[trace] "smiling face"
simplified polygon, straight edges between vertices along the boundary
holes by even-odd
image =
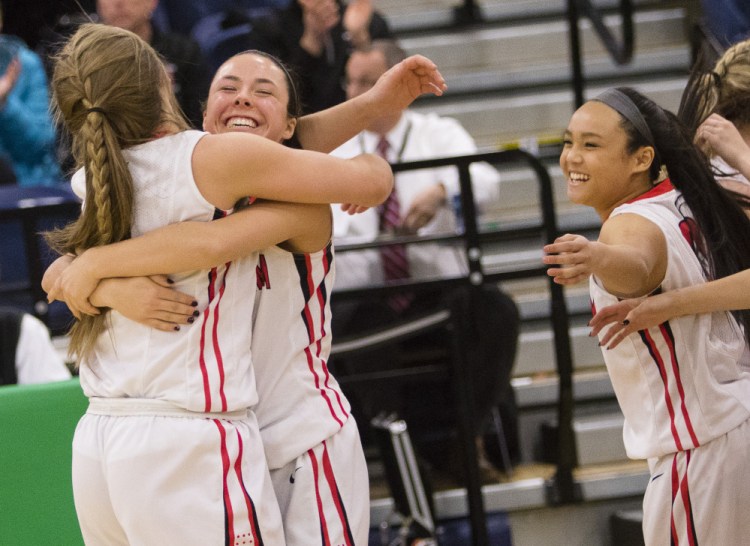
[[[289,91],[286,76],[283,70],[269,58],[257,54],[247,53],[232,57],[219,68],[211,84],[203,120],[203,129],[210,133],[222,133],[232,131],[252,133],[279,142],[291,138],[297,121],[288,115]]]
[[[619,113],[601,102],[590,101],[577,110],[573,115],[564,136],[564,144],[560,159],[560,165],[566,178],[568,198],[575,203],[590,206],[595,209],[602,219],[606,219],[615,207],[632,199],[648,190],[651,186],[648,171],[648,167],[653,159],[653,148],[643,146],[631,154],[627,151],[628,137],[621,125],[622,119]]]

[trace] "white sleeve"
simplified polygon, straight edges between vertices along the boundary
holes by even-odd
[[[83,168],[79,168],[73,175],[71,179],[71,187],[76,196],[77,196],[83,201],[85,201],[86,191],[86,187],[85,172]]]
[[[24,384],[41,383],[64,380],[71,378],[71,374],[60,355],[53,345],[48,329],[40,320],[29,314],[25,314],[22,319],[16,354],[17,384]]]
[[[478,151],[475,141],[462,125],[455,118],[445,117],[439,117],[433,114],[428,114],[425,119],[425,125],[423,129],[429,133],[434,148],[432,157],[448,157],[474,154]],[[500,175],[494,167],[486,162],[471,164],[470,171],[475,202],[480,208],[484,205],[495,202],[499,199]],[[446,177],[445,184],[449,197],[459,192],[458,176],[455,177]]]

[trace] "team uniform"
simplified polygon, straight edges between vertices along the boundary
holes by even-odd
[[[283,516],[286,538],[289,545],[329,544],[336,545],[367,544],[369,525],[369,484],[366,464],[356,424],[350,413],[349,403],[326,366],[331,346],[329,298],[334,280],[333,247],[330,242],[323,250],[308,254],[297,254],[275,247],[263,251],[258,261],[257,272],[258,297],[254,308],[252,350],[260,402],[256,410],[268,463]]]
[[[723,312],[680,317],[631,335],[615,348],[602,353],[617,397],[625,418],[623,437],[628,456],[635,459],[648,459],[651,476],[643,502],[645,540],[647,545],[742,544],[750,534],[750,519],[743,513],[750,500],[750,373],[743,333],[731,314]],[[700,234],[679,192],[666,180],[635,200],[614,209],[612,216],[625,213],[640,215],[657,225],[663,232],[667,242],[668,266],[660,291],[668,291],[704,282]],[[605,290],[596,277],[591,277],[590,288],[594,310],[616,303],[619,299]]]
[[[111,310],[107,330],[97,339],[93,352],[80,365],[81,384],[91,403],[79,424],[73,441],[73,477],[75,502],[84,538],[88,544],[277,545],[285,544],[279,510],[265,460],[258,424],[250,409],[258,400],[249,348],[252,336],[249,320],[254,297],[257,254],[215,268],[172,276],[175,289],[194,297],[201,312],[195,323],[177,333],[158,331],[132,321]],[[187,131],[124,150],[133,179],[134,213],[132,232],[134,237],[167,224],[182,221],[211,221],[216,209],[202,197],[192,176],[191,157],[195,146],[205,132]]]

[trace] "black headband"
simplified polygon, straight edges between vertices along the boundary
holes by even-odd
[[[642,114],[633,101],[625,93],[613,88],[605,91],[592,100],[600,102],[605,104],[616,111],[634,126],[638,132],[647,142],[651,146],[655,145],[652,134]]]

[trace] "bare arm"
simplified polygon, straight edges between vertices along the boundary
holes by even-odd
[[[615,347],[627,336],[638,331],[656,326],[670,319],[687,315],[746,309],[750,308],[750,270],[745,270],[721,279],[666,292],[643,299],[626,300],[599,310],[590,323],[592,328],[591,335],[597,335],[607,324],[613,324],[602,339],[602,344],[611,348]]]
[[[667,261],[666,242],[660,229],[653,223],[638,215],[630,214],[622,214],[609,219],[603,224],[598,241],[592,242],[581,236],[568,234],[559,238],[552,244],[544,246],[544,251],[549,254],[543,258],[544,263],[564,266],[548,269],[548,275],[552,276],[557,283],[567,285],[583,281],[591,275],[596,275],[609,292],[624,297],[638,297],[649,293],[659,286],[666,272]]]
[[[436,65],[428,59],[420,55],[414,55],[395,65],[380,77],[374,87],[363,94],[331,108],[300,118],[296,133],[304,149],[328,153],[367,128],[375,120],[385,115],[403,111],[417,98],[423,94],[430,93],[440,96],[448,88]]]
[[[91,303],[80,309],[71,309],[77,317],[82,312],[89,314],[99,314],[99,308],[112,308],[134,321],[162,330],[179,330],[179,325],[189,323],[194,315],[196,302],[191,297],[171,288],[169,279],[164,276],[149,277],[119,278],[106,279],[99,283],[89,299]],[[57,293],[58,300],[65,301],[65,295],[58,291],[57,284],[61,276],[74,260],[73,256],[63,256],[55,261],[46,271],[42,283],[43,289],[47,292]],[[50,297],[50,301],[56,298]]]
[[[209,202],[220,208],[229,209],[242,197],[251,196],[272,200],[302,203],[328,204],[342,202],[366,206],[374,206],[385,200],[392,189],[393,176],[387,161],[372,154],[363,154],[351,159],[340,159],[325,154],[303,150],[294,150],[256,135],[236,133],[226,133],[215,135],[206,135],[196,145],[192,159],[193,175],[200,191]]]
[[[718,114],[712,114],[701,124],[696,133],[696,143],[710,155],[717,154],[729,165],[736,170],[746,178],[750,180],[750,147],[734,124]]]
[[[209,268],[286,241],[300,251],[320,250],[329,239],[332,230],[329,206],[265,202],[260,202],[225,218],[211,222],[185,222],[172,224],[132,239],[109,245],[90,248],[59,274],[55,286],[48,291],[50,299],[63,299],[74,313],[91,312],[89,297],[95,289],[100,279],[116,277],[137,277]]]

